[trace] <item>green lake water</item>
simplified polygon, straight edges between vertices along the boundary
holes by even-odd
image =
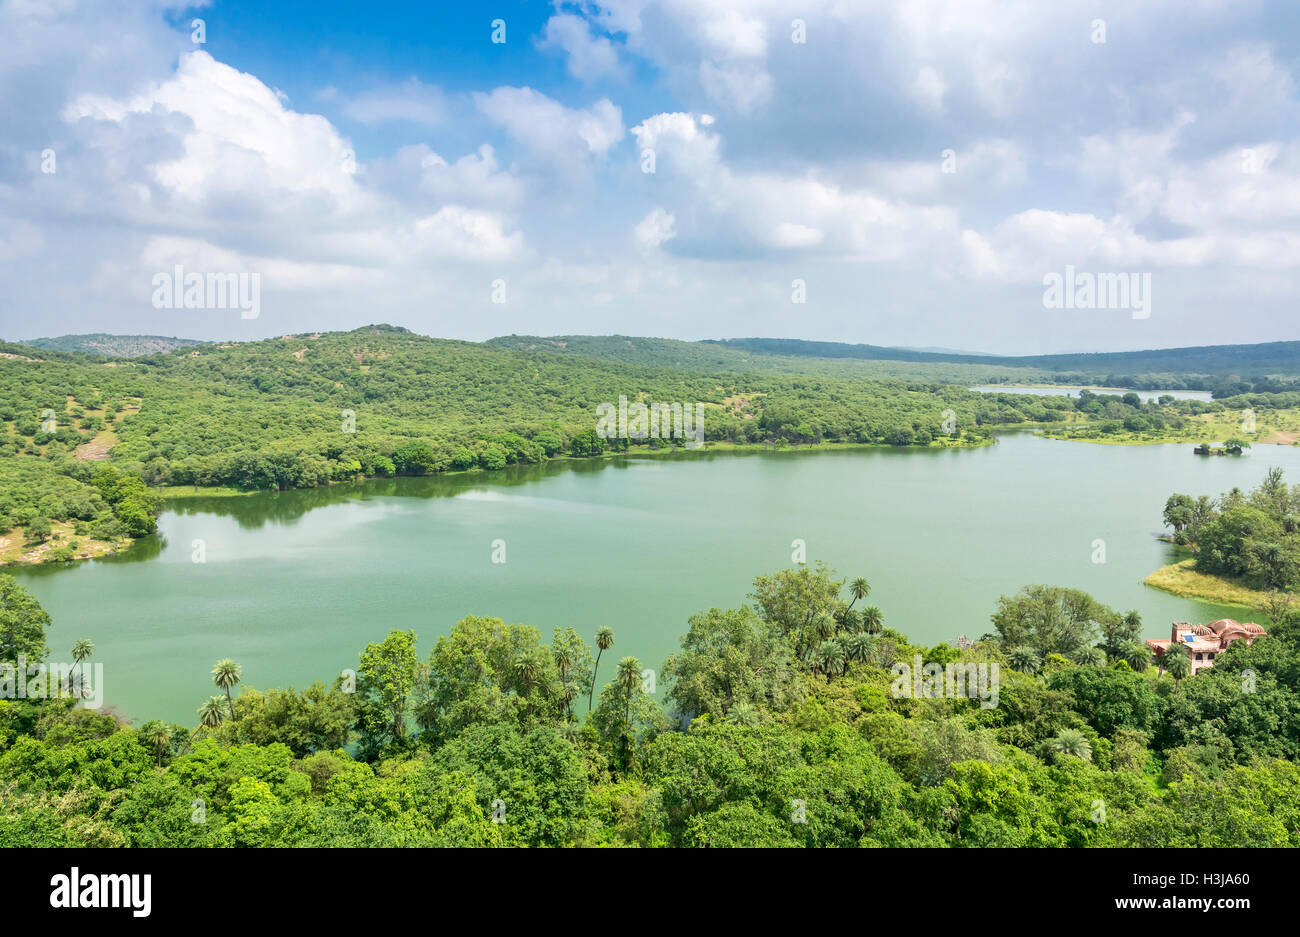
[[[809,562],[822,560],[845,576],[867,576],[888,624],[927,644],[986,633],[997,598],[1031,582],[1080,587],[1114,608],[1141,612],[1147,637],[1166,636],[1172,620],[1208,621],[1245,612],[1176,598],[1141,585],[1146,574],[1173,560],[1172,547],[1156,540],[1164,501],[1174,491],[1197,495],[1256,486],[1273,464],[1300,481],[1300,448],[1261,446],[1241,458],[1197,458],[1189,445],[1103,446],[1012,433],[983,450],[893,449],[692,454],[553,464],[498,473],[384,480],[305,491],[177,501],[161,516],[158,533],[119,556],[63,568],[39,567],[15,571],[52,615],[51,659],[66,661],[73,641],[89,636],[104,667],[105,703],[132,719],[161,718],[192,725],[197,705],[214,691],[208,672],[218,657],[236,658],[253,687],[303,686],[356,666],[361,648],[395,628],[416,630],[422,657],[458,618],[474,613],[537,626],[548,639],[555,625],[572,625],[591,640],[598,625],[611,625],[617,634],[610,664],[630,653],[657,670],[697,610],[741,604],[755,575],[791,565],[792,540],[804,540]],[[493,540],[505,540],[506,563],[492,563]],[[1095,540],[1105,540],[1106,563],[1093,563]],[[194,563],[195,541],[203,541],[206,562]]]

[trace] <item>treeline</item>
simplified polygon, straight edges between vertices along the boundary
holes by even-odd
[[[656,674],[620,652],[613,629],[601,628],[593,640],[558,626],[547,641],[537,629],[474,616],[460,621],[421,659],[411,631],[393,630],[330,685],[262,692],[242,687],[237,663],[218,660],[212,674],[218,692],[202,704],[194,729],[152,721],[133,728],[64,700],[6,699],[0,703],[0,846],[95,846],[1291,846],[1300,845],[1299,621],[1284,622],[1251,648],[1238,641],[1204,674],[1160,674],[1132,651],[1138,624],[1077,591],[1034,586],[1000,601],[992,633],[979,641],[921,647],[887,626],[864,579],[846,583],[824,569],[802,567],[756,578],[749,605],[693,615],[681,647]],[[10,577],[0,577],[2,655],[43,659],[48,615]],[[913,665],[918,657],[931,665],[998,665],[995,697],[905,692],[895,664]],[[650,692],[663,681],[662,707]]]
[[[1164,523],[1173,529],[1173,542],[1189,547],[1195,553],[1195,568],[1201,572],[1235,578],[1256,589],[1300,590],[1300,485],[1289,486],[1284,482],[1282,469],[1273,467],[1259,487],[1247,493],[1235,488],[1215,499],[1205,496],[1194,497],[1177,493],[1170,496],[1164,508]]]

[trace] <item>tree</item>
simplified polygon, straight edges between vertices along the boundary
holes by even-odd
[[[1148,668],[1152,661],[1152,651],[1145,643],[1135,640],[1127,642],[1119,648],[1118,659],[1125,661],[1133,671],[1140,673]]]
[[[241,681],[242,671],[240,665],[231,659],[220,659],[214,666],[211,672],[214,684],[225,691],[231,719],[235,718],[234,705],[230,690]]]
[[[357,692],[364,706],[362,717],[367,752],[374,755],[385,738],[396,745],[404,744],[406,737],[406,718],[411,694],[419,668],[413,631],[392,630],[383,642],[368,644],[360,656]]]
[[[864,662],[869,659],[874,643],[872,637],[863,632],[856,632],[845,637],[842,642],[847,660],[852,661]]]
[[[221,703],[226,702],[220,695],[215,695],[208,698],[198,709],[199,723],[189,737],[184,747],[188,748],[199,731],[204,728],[215,729],[220,726],[224,719],[226,713]]]
[[[868,635],[879,635],[883,630],[884,625],[883,612],[878,606],[868,606],[860,612],[863,629]]]
[[[72,655],[78,666],[79,676],[77,684],[79,689],[84,689],[85,684],[84,663],[94,652],[94,644],[90,639],[84,638],[75,642],[71,650]]]
[[[1188,675],[1191,669],[1190,651],[1184,644],[1176,644],[1170,646],[1165,652],[1162,658],[1163,668],[1168,671],[1178,685]]]
[[[1282,624],[1295,604],[1295,596],[1290,593],[1276,589],[1271,589],[1260,598],[1258,611],[1269,619],[1273,625]]]
[[[825,675],[828,683],[834,674],[846,669],[846,654],[843,646],[838,640],[828,639],[819,646],[816,656],[816,663]]]
[[[1034,649],[1026,645],[1020,645],[1010,649],[1007,653],[1008,660],[1014,670],[1024,673],[1035,673],[1041,668],[1041,659]]]
[[[592,687],[589,693],[589,713],[592,708],[592,701],[600,659],[603,652],[613,646],[614,640],[614,630],[607,626],[602,626],[597,629],[596,640],[598,650],[593,671]]]
[[[35,598],[11,575],[0,574],[0,660],[14,662],[23,654],[29,662],[43,661],[48,652],[44,633],[51,623],[50,617]]]
[[[566,721],[573,721],[572,703],[579,695],[584,685],[590,689],[594,681],[594,664],[588,646],[572,627],[563,628],[556,626],[550,648],[552,660],[559,672],[561,687],[560,695],[565,705]]]
[[[1080,665],[1091,666],[1100,666],[1105,664],[1107,657],[1105,653],[1100,647],[1092,646],[1084,646],[1077,649],[1070,658]]]
[[[681,640],[681,651],[668,657],[662,673],[673,683],[667,694],[680,719],[688,720],[707,713],[723,719],[740,706],[784,709],[791,698],[796,681],[795,662],[791,648],[772,624],[762,620],[748,607],[731,610],[713,609],[690,616],[687,633]]]
[[[1142,627],[1140,615],[1134,610],[1121,615],[1112,615],[1103,617],[1100,622],[1102,637],[1100,647],[1110,657],[1118,657],[1122,648],[1132,642],[1141,640]]]
[[[1080,590],[1039,585],[1025,586],[1015,597],[1001,596],[997,610],[992,617],[1002,648],[1010,648],[1023,645],[1031,647],[1043,658],[1055,652],[1067,656],[1081,646],[1094,643],[1100,623],[1115,617],[1116,613]]]
[[[1176,537],[1195,520],[1196,504],[1193,498],[1187,495],[1175,493],[1169,497],[1164,508],[1163,517],[1165,525],[1173,528]]]
[[[631,709],[633,693],[641,685],[641,664],[635,656],[625,656],[618,664],[616,675],[616,682],[623,691],[625,696],[624,723],[624,737],[626,745],[626,751],[630,760],[631,746]]]
[[[870,586],[867,580],[861,576],[853,580],[850,584],[850,593],[853,597],[849,606],[851,609],[856,600],[865,599],[870,592]]]
[[[437,456],[429,444],[421,441],[410,441],[393,451],[392,460],[397,474],[421,475],[437,469]]]
[[[1067,728],[1060,731],[1056,737],[1050,740],[1049,748],[1057,754],[1076,757],[1086,762],[1091,761],[1092,753],[1091,744],[1084,733],[1076,729]]]
[[[170,743],[172,735],[170,727],[160,720],[150,720],[143,725],[139,731],[139,736],[142,742],[155,750],[157,768],[161,770],[163,754],[166,746]]]

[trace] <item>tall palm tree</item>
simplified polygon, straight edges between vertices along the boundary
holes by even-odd
[[[1010,649],[1007,653],[1008,659],[1013,669],[1023,673],[1032,673],[1037,672],[1041,665],[1041,659],[1035,650],[1031,647],[1022,645]]]
[[[593,671],[592,687],[589,693],[589,714],[592,708],[592,703],[600,659],[604,651],[612,647],[614,640],[614,630],[606,625],[597,629],[596,640],[598,652]]]
[[[870,586],[867,580],[862,577],[857,577],[849,584],[850,592],[853,598],[849,606],[850,609],[856,601],[865,598],[870,592]]]
[[[72,650],[72,655],[78,666],[79,673],[78,686],[84,696],[85,679],[84,674],[84,661],[92,655],[95,647],[92,641],[86,637],[74,643]]]
[[[1084,761],[1090,761],[1092,753],[1091,745],[1086,736],[1080,730],[1067,728],[1061,730],[1059,734],[1048,742],[1050,749],[1059,754],[1072,755]]]
[[[631,745],[630,720],[630,709],[632,694],[641,681],[641,664],[635,656],[626,656],[620,660],[616,673],[616,679],[619,686],[625,691],[625,714],[624,737],[627,753],[630,757]]]
[[[883,630],[883,613],[878,606],[868,606],[861,611],[861,618],[863,629],[870,635],[879,635]]]
[[[560,696],[564,701],[566,709],[566,721],[572,721],[571,701],[576,697],[577,690],[575,686],[570,694],[570,685],[568,679],[568,671],[573,661],[573,655],[571,649],[563,644],[552,649],[552,656],[560,674],[561,686]]]
[[[159,720],[150,720],[143,725],[139,732],[139,737],[145,744],[154,748],[156,752],[157,767],[161,769],[161,761],[165,747],[171,741],[171,731],[167,725]]]
[[[212,673],[214,684],[225,691],[231,719],[235,718],[231,688],[240,682],[242,671],[240,665],[231,659],[222,659],[215,664]]]
[[[835,639],[830,639],[823,642],[818,648],[816,660],[818,666],[825,674],[828,683],[833,675],[846,666],[846,657],[843,645]]]

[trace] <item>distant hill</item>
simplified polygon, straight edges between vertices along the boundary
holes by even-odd
[[[549,337],[511,335],[491,339],[487,344],[518,351],[560,353],[627,365],[680,368],[719,374],[798,374],[851,379],[898,378],[962,383],[1046,381],[1052,375],[1049,371],[1024,365],[1003,365],[999,359],[973,355],[956,363],[945,362],[939,355],[887,349],[896,353],[872,359],[843,355],[817,355],[812,352],[782,354],[720,342],[694,342],[671,339],[624,336],[555,336]]]
[[[167,352],[204,343],[199,341],[173,337],[134,335],[116,335],[103,333],[68,335],[19,341],[18,343],[41,349],[65,352],[79,352],[117,357],[136,357]]]
[[[861,344],[761,338],[740,338],[705,342],[729,348],[772,355],[926,362],[996,364],[1053,371],[1140,374],[1165,373],[1192,373],[1208,375],[1300,375],[1300,342],[1276,342],[1247,345],[1221,345],[1135,351],[1022,356],[996,356],[932,352]]]

